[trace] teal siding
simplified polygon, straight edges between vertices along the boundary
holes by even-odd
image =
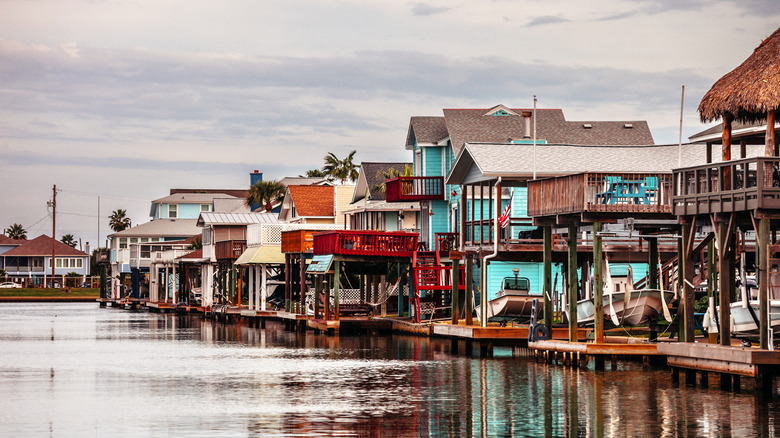
[[[520,269],[518,276],[528,278],[531,285],[530,294],[542,296],[543,270],[543,264],[530,262],[490,262],[488,268],[488,280],[487,291],[489,300],[497,297],[497,293],[500,289],[503,278],[508,277],[515,277],[512,269],[516,268]],[[559,264],[552,264],[552,280],[558,272],[558,283],[556,287],[558,291],[562,291],[562,282],[561,269]]]
[[[634,282],[648,275],[649,271],[649,267],[647,263],[630,263],[633,273],[633,278]],[[617,277],[623,277],[627,276],[628,269],[629,263],[610,263],[610,272],[612,276]]]
[[[163,219],[167,219],[168,217],[168,204],[166,203],[161,203],[159,209],[159,218]]]
[[[424,157],[425,163],[423,164],[425,168],[425,176],[442,176],[442,147],[426,147],[424,151]]]
[[[431,237],[435,237],[435,233],[444,233],[449,232],[448,227],[448,203],[445,201],[430,201],[430,207],[433,215],[429,217],[429,221],[430,227],[433,233]]]
[[[177,208],[177,217],[184,219],[197,219],[200,214],[200,204],[179,204]]]
[[[385,212],[385,229],[388,231],[398,231],[398,212]]]

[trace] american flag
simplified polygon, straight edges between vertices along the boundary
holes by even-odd
[[[512,206],[512,202],[514,193],[514,189],[511,193],[510,198],[502,214],[499,218],[498,221],[502,229],[509,225],[509,221],[510,211]]]

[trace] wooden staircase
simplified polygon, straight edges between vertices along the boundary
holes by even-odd
[[[413,322],[421,323],[423,314],[430,315],[431,320],[435,317],[444,317],[446,309],[451,309],[451,297],[452,285],[451,281],[452,271],[452,266],[442,265],[439,251],[417,250],[413,257],[413,263],[414,293],[412,297],[412,307],[414,311]],[[461,290],[465,290],[465,266],[460,266],[460,280],[459,285]]]

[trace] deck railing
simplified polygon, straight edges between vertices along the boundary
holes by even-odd
[[[417,245],[419,234],[404,232],[389,232],[345,230],[341,231],[327,231],[314,234],[314,243],[313,254],[318,255],[327,255],[331,254],[344,255],[384,256],[389,257],[412,257]]]
[[[605,173],[587,172],[578,174],[528,182],[528,216],[535,217],[590,212],[617,213],[663,213],[670,214],[672,209],[672,173]]]
[[[215,250],[215,258],[218,260],[236,260],[246,249],[247,245],[245,240],[230,240],[226,241],[216,242],[214,246]]]
[[[449,251],[457,251],[459,247],[459,233],[435,233],[436,249],[439,253],[439,257],[449,257]]]
[[[745,211],[759,209],[780,209],[780,157],[755,157],[748,159],[736,160],[674,170],[674,193],[673,200],[675,215],[687,215]]]
[[[410,202],[432,200],[444,200],[444,177],[398,177],[385,181],[386,193],[386,202]]]

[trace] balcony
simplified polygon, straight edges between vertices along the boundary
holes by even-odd
[[[412,202],[444,199],[444,177],[398,177],[386,181],[386,202]]]
[[[528,217],[538,217],[588,213],[628,215],[636,216],[665,214],[670,215],[672,211],[672,174],[660,173],[601,173],[587,172],[578,174],[528,182]]]
[[[417,245],[418,233],[397,232],[360,231],[348,230],[350,231],[328,231],[315,234],[313,251],[314,255],[327,255],[331,254],[342,255],[377,256],[392,257],[412,257]]]
[[[776,157],[754,157],[754,158],[730,161],[687,168],[679,169],[674,172],[674,193],[673,198],[674,214],[681,216],[686,215],[739,212],[760,209],[780,209],[780,160]]]
[[[459,248],[459,233],[435,233],[436,247],[440,258],[442,257],[449,258],[449,251],[457,251]]]
[[[246,240],[230,240],[226,241],[216,242],[214,246],[214,252],[216,260],[236,260],[246,249]]]

